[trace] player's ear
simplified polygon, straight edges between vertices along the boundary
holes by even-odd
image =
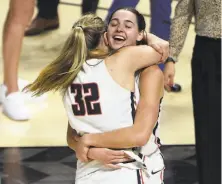
[[[104,42],[106,46],[110,45],[108,43],[107,35],[107,32],[105,32],[104,35]]]
[[[145,35],[144,31],[141,31],[137,37],[137,41],[140,41],[144,39],[144,33]]]

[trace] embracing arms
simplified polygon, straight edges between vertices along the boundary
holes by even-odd
[[[160,99],[163,95],[163,75],[160,69],[156,66],[152,66],[147,68],[142,72],[140,80],[140,100],[137,108],[136,115],[134,122],[132,126],[108,132],[95,134],[86,134],[82,137],[77,140],[81,142],[80,143],[86,146],[91,146],[109,148],[129,148],[142,146],[146,144],[152,132],[158,117],[160,101]]]

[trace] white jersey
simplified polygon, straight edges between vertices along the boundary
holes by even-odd
[[[79,72],[72,84],[68,89],[64,97],[64,105],[67,113],[70,126],[74,129],[80,134],[85,133],[98,133],[110,131],[121,128],[125,127],[132,126],[135,114],[135,109],[136,103],[135,94],[139,94],[138,89],[138,85],[135,85],[135,93],[128,90],[122,87],[116,82],[114,81],[109,73],[103,60],[93,59],[89,60],[83,64],[83,70]],[[103,165],[96,161],[92,161],[88,163],[83,163],[78,160],[77,166],[76,177],[77,179],[85,176],[96,171],[104,169]],[[142,153],[149,156],[149,153],[145,153],[149,149],[141,149]],[[154,152],[151,149],[150,152]]]

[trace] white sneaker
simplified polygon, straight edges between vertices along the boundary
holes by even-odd
[[[23,94],[21,92],[17,92],[11,93],[7,96],[6,95],[7,91],[7,87],[3,84],[1,85],[0,86],[0,101],[2,104],[3,113],[11,119],[18,121],[24,121],[30,119],[30,113],[25,105],[24,100]]]
[[[1,84],[0,87],[0,104],[2,104],[6,97],[7,89],[7,87],[3,84]]]
[[[3,113],[10,118],[17,121],[22,121],[29,120],[30,118],[30,113],[28,109],[25,105],[22,93],[20,92],[13,92],[15,93],[11,93],[7,96],[6,97],[3,103]]]

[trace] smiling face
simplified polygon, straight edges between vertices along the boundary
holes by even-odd
[[[124,46],[135,45],[136,45],[137,41],[141,41],[143,37],[143,32],[140,32],[138,26],[137,18],[135,14],[132,12],[127,10],[121,9],[119,10],[117,10],[112,16],[108,25],[107,33],[106,36],[108,44],[111,49],[116,50]]]

